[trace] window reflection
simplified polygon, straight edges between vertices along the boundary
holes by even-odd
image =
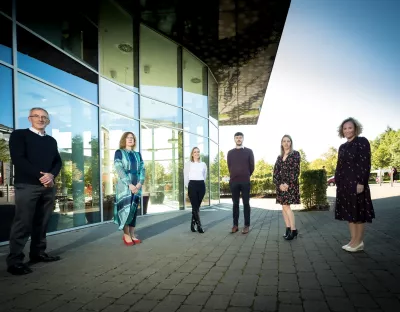
[[[8,63],[12,64],[12,48],[11,50],[12,44],[12,24],[11,20],[8,19],[0,14],[0,60],[4,61]]]
[[[177,45],[146,27],[141,24],[140,43],[140,88],[141,94],[146,95],[155,99],[172,104],[181,106],[182,104],[180,98],[181,91],[178,87],[178,68]]]
[[[17,21],[23,24],[41,36],[60,48],[83,61],[92,67],[98,69],[98,29],[87,18],[80,13],[81,1],[72,0],[59,2],[47,0],[41,1],[17,1]],[[96,6],[92,6],[91,10],[96,10]]]
[[[211,141],[210,142],[210,167],[209,165],[210,170],[209,171],[210,183],[211,195],[210,193],[211,199],[211,203],[212,205],[220,203],[219,202],[220,197],[219,184],[220,177],[219,172],[219,152],[218,145]]]
[[[203,137],[184,132],[184,161],[186,162],[190,161],[190,155],[191,151],[194,147],[198,147],[200,150],[200,160],[204,162],[207,166],[208,171],[209,171],[209,156],[208,139]],[[206,192],[201,206],[209,206],[210,202],[209,181],[209,172],[208,172],[206,182],[205,180],[206,188]],[[187,209],[191,209],[191,206],[187,191],[187,188],[185,191],[185,205]]]
[[[184,126],[184,130],[187,131],[203,136],[208,136],[208,120],[195,114],[189,112],[185,110],[184,111],[183,116]]]
[[[18,78],[18,107],[17,115],[19,128],[26,128],[30,126],[28,119],[29,109],[33,107],[44,107],[49,113],[51,122],[45,131],[56,139],[63,162],[63,166],[59,176],[56,180],[57,191],[54,212],[49,227],[48,232],[84,225],[90,223],[100,222],[99,196],[100,192],[98,122],[98,108],[92,105],[19,73]]]
[[[98,75],[87,68],[38,38],[22,28],[18,26],[17,30],[18,46],[18,67],[23,70],[86,99],[94,103],[98,103],[97,87]]]
[[[183,209],[183,139],[182,131],[145,124],[141,124],[142,155],[145,162],[146,172],[146,178],[143,191],[149,196],[149,201],[147,213],[155,213],[179,209]]]
[[[208,70],[206,66],[196,58],[184,49],[183,54],[183,86],[184,90],[183,95],[183,107],[207,118],[208,117],[207,96],[207,76]]]
[[[141,97],[140,106],[140,114],[141,120],[148,122],[155,123],[159,125],[167,126],[171,127],[182,128],[182,110],[181,108],[159,102],[145,97]]]
[[[107,0],[102,0],[100,4],[99,33],[100,31],[101,60],[100,64],[101,74],[127,87],[138,91],[137,85],[137,81],[134,81],[134,46],[133,23],[132,17],[113,1]]]
[[[217,127],[215,127],[213,123],[209,122],[209,134],[210,140],[211,138],[214,142],[218,143],[219,141],[219,131]]]
[[[209,112],[209,118],[217,127],[218,125],[218,85],[211,73],[209,70],[208,87],[208,92]]]
[[[116,175],[113,164],[115,151],[119,148],[119,142],[123,133],[129,131],[134,133],[137,139],[136,146],[136,150],[139,150],[140,143],[139,122],[135,120],[124,117],[120,115],[102,110],[101,113],[101,127],[102,145],[101,149],[102,165],[102,180],[103,202],[103,217],[105,221],[113,219],[113,207],[115,199],[115,191]],[[149,197],[146,193],[142,193],[144,201]]]
[[[129,117],[139,118],[139,96],[135,93],[124,88],[104,78],[100,78],[101,83],[100,86],[100,103],[102,107],[107,108],[113,111],[121,113]]]
[[[12,71],[10,68],[0,65],[0,122],[0,126],[12,128],[13,126],[13,100],[12,77]]]

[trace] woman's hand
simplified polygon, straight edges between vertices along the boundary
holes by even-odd
[[[286,183],[285,184],[281,184],[279,187],[280,190],[284,192],[288,190],[288,187]]]
[[[139,191],[141,189],[142,185],[139,183],[137,183],[136,187]]]
[[[137,187],[132,184],[129,184],[129,188],[132,193],[135,194],[139,191],[138,190]]]
[[[364,190],[364,185],[358,184],[357,185],[357,194],[359,194],[363,192]]]

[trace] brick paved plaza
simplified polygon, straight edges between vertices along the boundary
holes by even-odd
[[[131,247],[124,246],[120,235],[112,223],[49,237],[49,253],[60,254],[63,259],[56,263],[33,265],[34,273],[23,277],[7,275],[4,261],[8,247],[0,247],[0,311],[116,311],[161,311],[166,312],[227,311],[231,312],[262,311],[400,311],[400,184],[392,188],[388,186],[371,186],[377,218],[373,224],[367,227],[365,252],[350,254],[339,248],[348,241],[347,223],[334,221],[332,212],[295,212],[300,235],[297,240],[287,242],[282,237],[284,227],[280,212],[274,204],[274,200],[253,200],[252,219],[251,232],[247,235],[229,233],[232,224],[230,204],[225,203],[200,212],[206,233],[202,235],[189,231],[189,212],[183,211],[146,217],[138,219],[138,234],[144,243]],[[335,192],[330,187],[329,194]]]

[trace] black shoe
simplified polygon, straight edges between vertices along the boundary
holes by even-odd
[[[294,230],[290,231],[289,235],[285,237],[285,240],[294,240],[292,239],[297,238],[298,232],[297,230]]]
[[[289,235],[291,227],[290,229],[290,227],[286,227],[286,233],[282,236],[285,238]]]
[[[192,232],[196,232],[195,225],[196,224],[193,214],[192,216],[191,224],[190,228]]]
[[[8,272],[13,275],[25,275],[33,272],[29,267],[22,263],[18,263],[20,264],[17,264],[10,266],[7,268],[7,272]]]
[[[60,256],[50,256],[44,253],[44,254],[39,255],[35,256],[30,256],[30,263],[46,262],[50,262],[59,261],[61,259]]]
[[[203,231],[201,223],[199,213],[197,210],[194,214],[194,217],[197,228],[197,232],[200,233],[204,233],[204,229]]]

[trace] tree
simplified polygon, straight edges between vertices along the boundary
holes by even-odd
[[[388,168],[392,166],[398,167],[400,164],[400,130],[396,131],[389,127],[387,129],[375,139],[376,140],[371,141],[372,163],[372,167],[376,169],[383,168]]]
[[[2,139],[0,139],[0,162],[10,162],[11,159],[10,158],[8,143],[6,140]]]
[[[270,177],[272,176],[273,166],[269,164],[263,159],[260,160],[255,163],[255,169],[253,175],[251,175],[255,178],[263,178]]]
[[[310,164],[307,159],[307,157],[303,149],[299,149],[298,151],[300,154],[301,159],[300,164],[300,171],[301,173],[309,169]]]
[[[221,150],[220,153],[220,159],[219,164],[220,162],[220,177],[224,177],[229,176],[229,173],[227,161],[223,152]]]
[[[326,171],[328,176],[330,176],[334,175],[336,169],[337,159],[338,152],[336,148],[332,147],[330,147],[328,151],[322,155],[321,154],[321,158],[316,159],[309,164],[309,169],[316,170],[320,169],[325,168]]]

